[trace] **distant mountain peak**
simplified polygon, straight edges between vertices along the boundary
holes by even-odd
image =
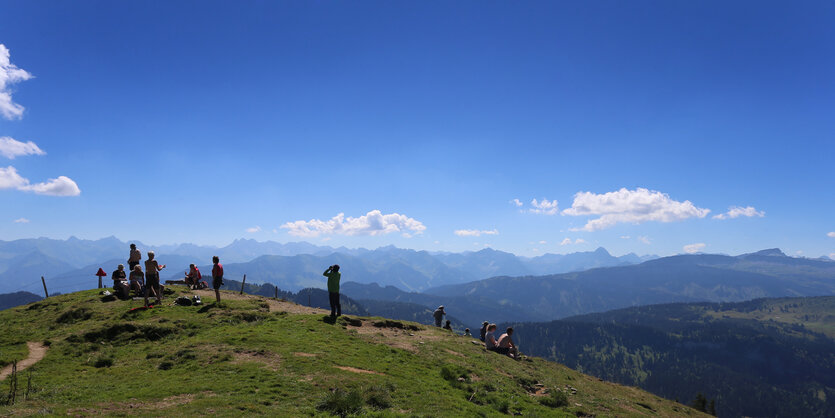
[[[599,247],[593,252],[600,255],[612,255],[603,247]]]
[[[788,256],[784,253],[778,248],[774,248],[770,249],[767,249],[755,252],[749,255],[765,256],[769,256],[786,257]]]

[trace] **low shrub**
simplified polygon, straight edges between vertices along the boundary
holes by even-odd
[[[364,402],[362,395],[357,390],[352,390],[348,392],[339,389],[328,393],[317,405],[317,410],[327,412],[341,417],[345,417],[351,414],[359,413],[362,409]]]
[[[390,392],[393,391],[393,386],[373,386],[365,391],[366,404],[375,409],[381,410],[391,408],[392,400]]]
[[[549,396],[540,398],[540,403],[545,406],[553,408],[558,408],[568,406],[569,402],[566,393],[562,391],[558,390],[552,390]]]

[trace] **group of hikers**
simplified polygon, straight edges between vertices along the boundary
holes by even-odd
[[[111,276],[114,282],[114,290],[127,296],[132,291],[136,294],[143,294],[145,306],[149,306],[149,296],[156,296],[157,304],[161,303],[162,291],[160,284],[159,272],[165,268],[166,264],[159,264],[153,251],[147,251],[148,259],[144,262],[145,268],[144,273],[140,265],[142,255],[135,244],[130,244],[130,255],[128,261],[130,275],[126,278],[125,266],[121,263]],[[480,333],[480,339],[488,350],[503,354],[515,359],[519,359],[519,352],[512,339],[513,328],[509,326],[497,341],[493,334],[498,326],[484,321]],[[340,283],[341,277],[339,265],[330,265],[323,274],[327,278],[327,286],[329,294],[329,302],[331,310],[330,316],[334,319],[342,315],[340,299]],[[218,304],[220,300],[220,288],[223,284],[223,268],[218,256],[213,256],[212,283]],[[208,286],[202,279],[202,274],[193,262],[189,267],[189,271],[185,273],[184,282],[193,289],[199,289]],[[443,318],[446,314],[444,306],[440,305],[433,313],[435,326],[442,327]],[[443,328],[452,331],[451,320],[446,320]],[[463,336],[472,336],[468,327]]]
[[[125,266],[121,263],[112,273],[111,277],[114,283],[114,291],[127,297],[132,292],[138,295],[143,295],[145,307],[149,306],[149,296],[153,295],[156,299],[157,305],[161,303],[162,293],[159,272],[165,268],[166,264],[159,264],[153,251],[146,252],[148,259],[144,261],[145,269],[144,273],[140,264],[142,253],[137,249],[136,245],[131,243],[128,261],[129,271],[129,277],[125,271]],[[202,274],[193,262],[189,267],[189,271],[185,272],[184,282],[193,289],[199,289],[207,287],[207,283],[202,281]],[[219,288],[223,285],[223,268],[218,256],[213,256],[212,286],[215,291],[217,302],[221,302]]]
[[[505,333],[500,336],[497,341],[493,333],[497,330],[497,325],[484,320],[480,333],[480,340],[484,343],[487,350],[503,354],[515,359],[521,359],[520,354],[512,338],[513,331],[513,327],[508,327]],[[435,322],[435,326],[439,327],[452,331],[451,323],[448,319],[442,327],[443,318],[446,314],[444,306],[440,305],[433,313],[433,317]],[[469,328],[465,328],[464,336],[471,336]]]

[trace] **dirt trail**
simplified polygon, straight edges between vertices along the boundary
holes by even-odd
[[[45,357],[45,355],[48,348],[40,343],[34,342],[26,342],[29,350],[29,356],[25,359],[22,360],[17,363],[17,372],[20,372],[33,365]],[[11,364],[0,370],[0,381],[2,381],[12,373],[13,365]]]
[[[271,312],[279,312],[284,311],[289,313],[310,314],[326,314],[330,312],[322,309],[303,306],[292,302],[284,302],[261,296],[245,294],[242,295],[236,292],[230,292],[226,291],[221,293],[221,301],[225,299],[234,300],[257,300],[267,302]],[[193,290],[192,292],[200,296],[204,303],[212,303],[215,299],[215,295],[213,290]]]

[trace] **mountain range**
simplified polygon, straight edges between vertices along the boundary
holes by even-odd
[[[499,320],[511,320],[502,315],[503,306],[516,308],[523,307],[528,314],[540,321],[563,318],[569,316],[634,306],[676,302],[719,302],[740,301],[766,297],[835,295],[835,262],[816,259],[788,257],[777,248],[736,256],[701,254],[671,256],[648,261],[635,265],[591,269],[586,271],[551,275],[514,277],[504,276],[466,283],[449,285],[427,289],[424,294],[449,297],[465,297],[495,301]]]
[[[189,244],[150,246],[134,241],[142,252],[154,250],[159,261],[169,267],[162,274],[163,278],[180,277],[190,263],[197,263],[205,273],[213,255],[220,256],[227,273],[238,279],[247,273],[249,282],[273,283],[283,289],[295,291],[308,287],[323,287],[321,272],[329,265],[336,263],[343,265],[344,280],[395,286],[408,291],[417,291],[453,283],[463,283],[499,275],[519,276],[577,271],[594,267],[628,265],[656,257],[630,254],[615,258],[601,247],[595,251],[566,254],[547,254],[536,257],[524,257],[487,248],[476,252],[451,253],[419,251],[386,246],[374,250],[312,245],[306,242],[281,243],[239,239],[224,247],[204,246]],[[129,243],[113,237],[86,241],[71,236],[67,241],[44,238],[0,241],[0,292],[12,292],[20,290],[37,291],[40,277],[45,276],[49,288],[64,292],[86,289],[97,282],[94,274],[101,266],[108,274],[120,263],[126,263]]]

